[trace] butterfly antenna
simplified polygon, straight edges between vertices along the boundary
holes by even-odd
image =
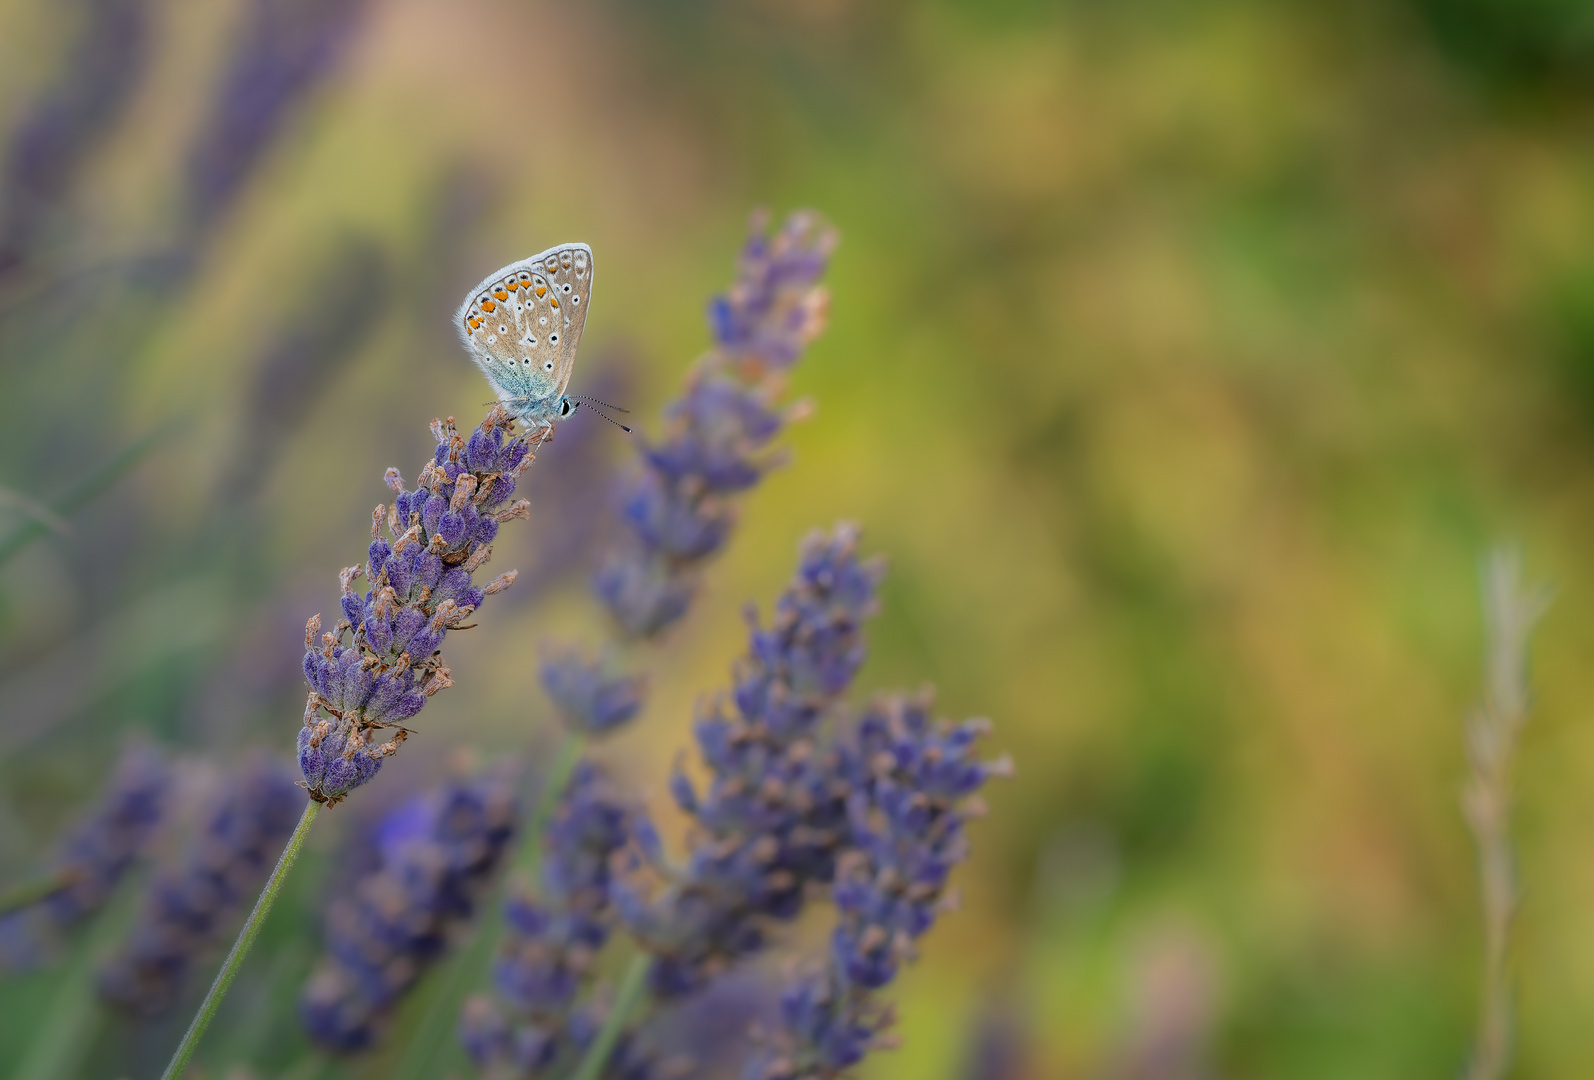
[[[579,395],[567,395],[570,399],[585,402],[608,409],[615,412],[622,413],[629,413],[629,410],[624,408],[615,406],[592,397]]]
[[[624,431],[629,434],[633,431],[630,427],[608,416],[597,408],[593,408],[592,412],[596,415]],[[579,408],[579,402],[576,407]]]

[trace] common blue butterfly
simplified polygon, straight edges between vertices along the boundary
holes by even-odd
[[[566,394],[590,299],[593,276],[592,252],[586,244],[568,242],[511,264],[490,275],[468,294],[456,315],[456,326],[474,362],[484,373],[503,404],[531,430],[541,429],[540,439],[551,432],[554,422],[571,414],[580,404]]]

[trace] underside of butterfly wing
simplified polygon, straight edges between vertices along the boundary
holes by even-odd
[[[585,318],[593,273],[591,251],[585,244],[565,244],[509,265],[489,277],[467,296],[456,315],[456,326],[473,358],[506,403],[526,420],[545,420],[558,415],[559,404],[570,377]]]

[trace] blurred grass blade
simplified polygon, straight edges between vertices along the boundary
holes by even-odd
[[[93,1044],[103,1013],[96,1000],[96,965],[127,933],[135,916],[141,891],[136,875],[129,875],[119,888],[116,897],[89,932],[82,935],[70,965],[39,1030],[12,1080],[69,1080],[80,1075],[80,1066]]]
[[[106,490],[141,461],[156,446],[167,429],[163,424],[148,432],[70,486],[47,504],[39,503],[26,496],[16,496],[22,501],[15,503],[26,510],[28,504],[36,504],[39,512],[33,512],[0,540],[0,567],[33,542],[59,526],[65,529],[65,519]]]
[[[73,877],[65,872],[54,872],[36,877],[0,891],[0,918],[19,909],[29,907],[45,899],[71,884]]]
[[[644,994],[646,977],[651,964],[651,955],[640,951],[630,961],[623,975],[613,1003],[602,1027],[573,1075],[572,1080],[596,1080],[603,1075],[609,1059],[632,1013]]]
[[[44,526],[50,531],[62,536],[70,535],[70,527],[64,520],[47,506],[24,493],[8,488],[0,487],[0,506],[10,505],[20,510],[29,518]]]

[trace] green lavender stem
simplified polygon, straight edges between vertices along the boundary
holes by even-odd
[[[642,996],[651,958],[647,953],[640,953],[633,957],[624,973],[614,1001],[602,1027],[570,1080],[596,1080],[602,1073],[631,1013]]]
[[[535,876],[540,867],[542,832],[581,754],[582,740],[574,734],[567,734],[557,749],[546,774],[533,812],[527,822],[523,839],[509,867],[488,899],[480,922],[465,947],[441,973],[437,989],[400,1058],[399,1080],[418,1080],[438,1074],[433,1067],[441,1047],[453,1029],[462,999],[479,983],[502,937],[503,921],[502,911],[508,882],[517,876]]]
[[[298,857],[305,840],[322,804],[311,799],[307,804],[301,818],[250,914],[163,1075],[161,1080],[178,1080],[183,1074],[199,1043],[260,931],[281,889],[287,874]]]

